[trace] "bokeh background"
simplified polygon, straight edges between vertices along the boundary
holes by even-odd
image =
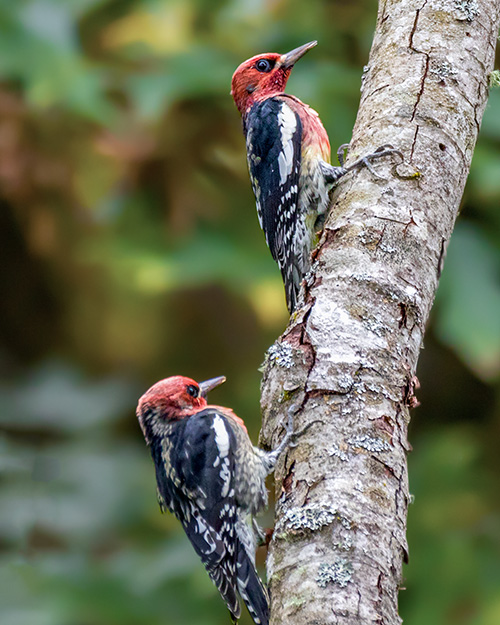
[[[0,0],[0,464],[0,623],[6,625],[210,625],[229,622],[226,610],[174,518],[158,513],[152,464],[133,413],[138,396],[154,381],[178,372],[202,379],[225,373],[230,380],[211,397],[244,415],[255,441],[259,430],[259,367],[266,349],[286,326],[287,317],[281,282],[258,225],[247,173],[240,119],[229,95],[231,74],[240,62],[261,51],[285,51],[316,38],[320,43],[294,70],[288,89],[319,110],[334,146],[349,140],[356,113],[362,69],[369,51],[376,12],[375,0],[15,0]],[[499,625],[500,611],[500,89],[492,90],[455,234],[452,241],[419,367],[421,407],[414,411],[411,428],[410,481],[414,499],[409,518],[410,560],[401,597],[401,613],[407,625]]]

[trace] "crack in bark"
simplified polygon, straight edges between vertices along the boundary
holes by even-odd
[[[411,150],[410,155],[410,162],[412,162],[417,139],[420,127],[418,123],[416,125],[415,133],[412,142]]]
[[[478,111],[479,107],[477,103],[481,101],[481,91],[483,87],[482,81],[478,81],[477,97],[477,101],[473,109],[474,111],[474,115],[477,131],[479,134],[481,122],[478,118]]]
[[[417,98],[415,103],[410,121],[414,121],[416,114],[417,109],[424,91],[425,85],[425,81],[427,77],[429,70],[430,58],[429,54],[423,52],[419,53],[424,54],[426,59],[425,64],[423,76],[422,76],[420,89],[417,95]]]
[[[376,586],[377,586],[378,594],[378,598],[375,604],[378,607],[382,602],[383,595],[382,576],[382,572],[380,572],[378,576]],[[382,623],[384,619],[380,618],[380,622]]]
[[[399,481],[399,479],[395,472],[394,468],[389,465],[385,462],[379,458],[373,455],[372,454],[372,459],[383,466],[385,470],[388,474],[394,478]]]
[[[425,0],[421,7],[420,8],[416,10],[416,14],[412,29],[410,34],[409,43],[409,48],[415,52],[419,52],[419,51],[413,48],[413,38],[416,31],[420,13],[424,8],[427,4],[428,0]]]
[[[369,94],[366,97],[366,99],[368,99],[372,97],[377,93],[386,89],[391,86],[389,84],[385,84],[375,89]]]
[[[423,76],[421,80],[421,86],[414,106],[412,115],[410,121],[414,121],[416,113],[417,108],[424,91],[425,81],[429,71],[430,55],[427,53],[419,50],[414,47],[413,43],[413,39],[417,29],[420,13],[424,8],[429,0],[425,0],[421,7],[416,10],[415,18],[412,29],[410,33],[409,42],[409,46],[410,50],[419,54],[425,54],[426,60]],[[413,146],[412,148],[411,158],[413,155]]]
[[[405,228],[403,230],[403,236],[406,237],[408,230],[412,225],[416,226],[418,225],[416,221],[414,219],[411,208],[410,209],[410,220],[405,224]]]
[[[478,105],[476,100],[476,103],[471,102],[465,93],[461,93],[461,95],[465,101],[469,104],[474,114],[474,120],[476,128],[478,134],[480,130],[480,122],[477,117],[478,113]],[[477,96],[478,100],[481,96],[481,87],[482,85],[480,81],[478,81]]]
[[[407,305],[403,302],[399,302],[398,306],[399,306],[401,314],[400,319],[398,325],[400,329],[404,327],[407,328],[408,314],[408,309]]]
[[[417,26],[419,18],[420,12],[423,7],[420,7],[420,9],[417,9],[415,16],[414,22],[410,33],[409,42],[409,48],[414,51],[417,52],[413,47],[413,38],[416,31]]]
[[[386,16],[386,8],[387,2],[384,2],[382,7],[382,11],[380,19],[380,24],[382,24],[388,19],[389,15],[388,13]]]
[[[442,238],[441,243],[440,249],[440,253],[438,259],[437,270],[437,274],[438,280],[441,276],[442,271],[444,264],[445,255],[446,247],[446,239]]]
[[[293,460],[290,465],[289,467],[286,475],[282,482],[282,488],[285,493],[286,493],[290,492],[292,486],[294,474],[295,460]]]

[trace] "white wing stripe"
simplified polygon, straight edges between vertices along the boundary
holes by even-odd
[[[219,453],[220,457],[224,458],[228,455],[229,447],[229,436],[223,420],[219,415],[216,415],[213,420],[212,427],[215,433],[215,440]]]
[[[284,184],[291,173],[293,168],[293,156],[294,152],[292,139],[297,127],[297,122],[295,114],[288,105],[282,103],[281,108],[278,114],[278,121],[280,126],[282,147],[278,159],[280,178],[280,184]]]

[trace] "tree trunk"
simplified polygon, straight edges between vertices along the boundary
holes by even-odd
[[[363,78],[361,101],[351,146],[351,160],[389,142],[404,152],[406,164],[396,166],[388,158],[375,164],[388,180],[378,180],[367,169],[347,175],[338,186],[305,290],[305,305],[292,319],[284,334],[269,350],[262,384],[263,442],[275,447],[290,405],[296,405],[295,429],[313,424],[276,469],[276,523],[267,562],[271,599],[271,625],[350,623],[398,624],[397,595],[407,551],[405,532],[409,497],[406,460],[409,408],[416,402],[413,392],[417,360],[448,243],[457,214],[487,98],[500,17],[500,3],[496,0],[381,0],[369,64]]]

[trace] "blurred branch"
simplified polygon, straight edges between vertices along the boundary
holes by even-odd
[[[376,180],[366,171],[351,175],[340,185],[315,258],[314,273],[305,288],[305,305],[294,317],[268,357],[262,386],[263,438],[275,446],[287,408],[294,402],[300,408],[296,428],[315,422],[276,472],[277,505],[276,526],[267,563],[272,602],[270,623],[371,623],[398,624],[397,595],[407,551],[405,533],[409,497],[406,460],[409,409],[417,403],[413,393],[418,356],[448,244],[457,214],[486,102],[500,19],[500,6],[496,0],[389,0],[380,2],[376,33],[362,87],[361,101],[351,146],[351,159],[374,150],[378,146],[389,142],[403,151],[407,162],[391,172],[387,164],[387,180]]]

